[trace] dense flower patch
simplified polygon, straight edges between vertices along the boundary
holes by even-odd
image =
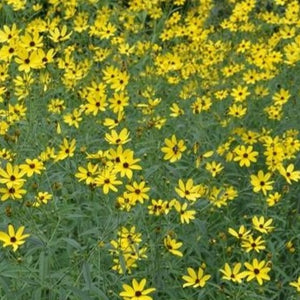
[[[300,290],[299,240],[300,224],[299,102],[300,90],[300,2],[293,0],[246,0],[242,1],[184,0],[96,0],[44,1],[4,0],[0,6],[0,189],[2,216],[0,223],[1,258],[0,295],[12,299],[130,299],[134,300],[173,299],[298,299]]]

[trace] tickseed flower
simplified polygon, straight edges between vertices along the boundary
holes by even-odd
[[[242,145],[243,146],[238,146],[234,149],[235,157],[234,156],[234,161],[239,161],[239,165],[242,167],[244,166],[249,167],[251,163],[251,162],[255,162],[257,161],[256,157],[258,154],[258,152],[257,151],[253,151],[253,147],[251,146],[246,147]]]
[[[88,185],[94,183],[95,179],[95,177],[98,173],[98,166],[97,164],[95,165],[90,162],[87,164],[87,168],[85,168],[81,166],[78,167],[78,171],[79,172],[75,173],[75,177],[78,178],[78,181],[86,181],[84,182]]]
[[[172,239],[170,235],[167,235],[164,239],[164,244],[168,251],[174,255],[182,257],[183,256],[182,252],[178,250],[183,244],[182,242],[178,242],[174,239]]]
[[[260,170],[257,175],[252,175],[250,176],[251,180],[251,183],[253,187],[253,191],[257,193],[257,192],[262,191],[264,195],[266,195],[268,191],[273,189],[272,185],[273,181],[267,181],[270,179],[271,175],[269,172],[265,174],[264,173],[262,170]]]
[[[19,247],[20,246],[25,243],[25,239],[31,235],[27,234],[23,234],[25,227],[23,226],[19,227],[17,231],[15,231],[14,225],[10,224],[8,226],[8,233],[1,231],[0,232],[0,241],[4,242],[3,247],[12,246],[13,248],[14,253]]]
[[[232,269],[228,263],[226,263],[224,267],[224,269],[220,269],[220,272],[223,273],[222,279],[228,280],[234,282],[241,283],[244,277],[242,273],[239,273],[242,265],[241,263],[236,263]]]
[[[247,262],[244,263],[245,267],[249,270],[242,272],[242,273],[244,277],[247,277],[247,282],[252,280],[255,279],[256,279],[260,286],[261,285],[263,284],[263,280],[270,280],[270,275],[269,277],[268,272],[272,269],[266,266],[266,262],[264,260],[260,262],[256,259],[253,259],[252,264]]]
[[[67,158],[68,157],[73,157],[76,147],[76,141],[77,140],[73,139],[69,142],[65,137],[63,141],[63,143],[58,147],[60,147],[60,151],[58,152],[56,156],[55,161],[63,160]]]
[[[18,186],[16,185],[12,187],[8,188],[8,186],[6,186],[2,188],[0,188],[0,194],[2,194],[1,197],[1,201],[5,201],[10,198],[14,200],[17,199],[22,199],[23,195],[26,194],[26,190],[22,188],[23,184],[21,184]]]
[[[117,192],[118,190],[116,187],[116,185],[121,185],[122,183],[122,181],[118,180],[117,179],[116,173],[113,171],[108,169],[105,169],[95,178],[95,182],[97,186],[101,186],[104,194],[108,194],[111,189],[113,192]]]
[[[25,160],[26,164],[24,164],[20,165],[20,169],[25,173],[27,177],[30,177],[34,175],[32,174],[41,174],[41,171],[45,169],[43,162],[38,160],[39,159],[27,159]]]
[[[298,293],[299,292],[300,294],[300,275],[297,280],[297,281],[290,282],[289,285],[295,287]]]
[[[204,272],[204,269],[200,267],[199,268],[197,272],[192,268],[190,267],[187,269],[188,275],[181,276],[183,277],[181,278],[187,282],[183,284],[183,287],[187,287],[191,286],[194,288],[201,287],[201,288],[205,286],[207,281],[211,278],[211,275],[207,274],[205,276]]]
[[[267,220],[262,216],[258,218],[257,216],[254,216],[252,219],[253,228],[258,231],[262,233],[269,233],[275,228],[272,226],[270,226],[274,220],[271,218]]]
[[[255,239],[254,239],[251,234],[248,238],[243,240],[241,246],[246,250],[244,251],[249,252],[253,250],[257,252],[260,252],[260,250],[264,250],[266,248],[265,244],[265,240],[262,240],[262,237],[260,236]]]
[[[186,146],[184,145],[184,141],[182,140],[177,141],[176,136],[174,135],[172,135],[171,139],[165,139],[165,145],[167,146],[162,147],[161,150],[164,154],[165,152],[164,158],[165,160],[169,160],[172,163],[177,161],[181,159],[182,155],[182,153],[186,150]]]
[[[19,168],[19,166],[14,166],[10,163],[8,162],[6,166],[6,170],[0,168],[0,183],[6,184],[7,188],[11,188],[15,186],[19,186],[18,187],[23,185],[25,181],[25,179],[21,178],[25,175],[24,171]]]
[[[191,201],[196,201],[198,197],[199,198],[203,194],[199,193],[199,187],[198,185],[194,185],[193,180],[191,178],[187,180],[186,184],[180,179],[179,178],[178,187],[175,187],[175,190],[178,195],[182,198],[184,198]]]
[[[105,134],[105,140],[110,144],[119,145],[124,144],[130,141],[131,140],[129,137],[130,133],[125,127],[124,130],[123,128],[119,134],[114,130],[113,131],[112,129],[110,134],[108,133]]]
[[[221,163],[217,163],[216,161],[212,161],[211,163],[209,162],[207,162],[205,168],[210,172],[213,177],[216,177],[224,168]]]
[[[231,228],[228,229],[228,233],[230,234],[236,238],[241,240],[246,239],[248,238],[251,232],[251,231],[246,229],[244,225],[241,225],[238,231],[238,232]]]
[[[273,206],[280,201],[281,197],[281,196],[282,195],[277,192],[273,193],[275,194],[269,194],[267,199],[266,200],[268,204],[268,206],[271,206],[269,207]]]
[[[47,204],[49,200],[53,199],[52,198],[52,194],[50,194],[47,192],[39,192],[35,197],[35,202],[31,205],[34,207],[39,207],[40,205]]]
[[[149,199],[149,197],[148,193],[150,189],[150,187],[147,187],[145,181],[142,181],[139,183],[135,181],[131,184],[126,185],[127,193],[128,196],[131,202],[135,203],[137,202],[144,203],[144,201]]]
[[[291,182],[292,180],[298,182],[298,181],[300,178],[300,171],[294,171],[294,165],[292,164],[288,164],[290,165],[286,168],[285,169],[282,165],[279,169],[280,174],[284,177],[289,184],[293,183]]]
[[[151,288],[145,289],[146,281],[145,277],[144,279],[143,279],[139,282],[135,279],[132,280],[132,285],[124,284],[122,285],[123,289],[123,290],[119,295],[125,300],[152,300],[153,298],[147,295],[157,290],[155,288]]]
[[[171,204],[174,205],[174,206],[176,210],[179,214],[180,215],[180,219],[181,223],[185,223],[189,224],[191,220],[195,219],[196,210],[188,210],[188,204],[186,203],[181,204],[179,201],[175,200],[174,203]]]

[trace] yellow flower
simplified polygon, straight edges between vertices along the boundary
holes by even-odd
[[[282,195],[277,192],[273,193],[275,194],[269,194],[267,200],[266,200],[268,204],[268,206],[271,206],[269,207],[273,206],[280,201],[281,196]]]
[[[72,33],[72,31],[68,33],[67,32],[67,26],[65,25],[63,25],[61,29],[61,30],[57,27],[49,31],[49,37],[52,41],[56,43],[68,40],[70,37]]]
[[[216,177],[218,173],[220,173],[223,169],[224,168],[221,163],[218,163],[215,161],[210,162],[212,163],[208,162],[207,161],[205,168],[210,172],[213,177]]]
[[[123,290],[119,295],[125,300],[152,300],[153,298],[147,295],[157,290],[153,288],[144,289],[146,284],[146,279],[144,278],[139,282],[135,279],[132,280],[132,286],[125,284],[123,284]]]
[[[242,273],[239,273],[242,265],[241,263],[236,263],[233,268],[233,269],[230,267],[228,263],[226,263],[224,267],[224,269],[220,269],[220,272],[223,273],[222,279],[228,280],[234,282],[241,283],[244,277]]]
[[[55,158],[55,161],[63,160],[67,158],[68,157],[73,157],[76,147],[76,140],[74,139],[72,139],[70,143],[65,137],[63,141],[63,143],[59,146],[60,148],[60,150],[57,154]]]
[[[289,285],[295,287],[298,293],[299,292],[300,294],[300,275],[297,280],[297,281],[290,282]]]
[[[35,196],[35,202],[31,205],[34,207],[38,207],[43,204],[47,204],[49,200],[53,199],[52,198],[52,194],[50,194],[47,192],[39,192],[37,196]]]
[[[116,187],[116,185],[121,185],[123,181],[117,180],[116,174],[114,171],[107,169],[105,169],[96,177],[95,182],[97,186],[101,186],[104,194],[109,194],[107,193],[111,190],[115,192],[119,191],[118,190]]]
[[[248,238],[243,240],[241,246],[243,249],[244,247],[246,252],[250,252],[251,250],[255,250],[256,252],[260,252],[260,250],[264,250],[266,248],[265,245],[265,240],[262,240],[262,237],[260,236],[255,239],[254,239],[252,235],[251,234]]]
[[[256,259],[253,259],[252,264],[247,262],[244,263],[245,267],[249,270],[247,271],[242,272],[243,277],[247,277],[247,282],[252,280],[255,279],[256,279],[260,286],[261,285],[262,285],[264,280],[270,280],[270,275],[269,277],[268,272],[272,269],[266,266],[266,262],[264,260],[260,262]]]
[[[228,110],[228,115],[238,118],[242,118],[246,113],[247,112],[247,108],[242,106],[243,105],[241,105],[234,104],[230,106]]]
[[[3,187],[5,188],[0,188],[0,193],[4,195],[1,196],[1,200],[4,201],[8,199],[8,198],[17,199],[22,199],[22,197],[26,192],[26,190],[21,188],[23,184],[20,185],[15,185],[9,188],[8,186]]]
[[[146,186],[145,187],[146,183],[145,181],[142,181],[139,183],[135,181],[132,184],[128,185],[126,185],[127,193],[128,191],[128,196],[133,203],[136,203],[137,201],[141,203],[144,203],[144,200],[148,200],[149,199],[149,195],[147,194],[150,189],[150,188]]]
[[[121,177],[125,176],[129,179],[131,179],[133,175],[133,171],[131,170],[140,170],[142,169],[141,165],[136,164],[141,160],[137,158],[135,160],[134,156],[133,158],[134,152],[128,149],[126,149],[120,154],[118,158],[118,162],[115,163],[114,169],[118,174],[119,172]],[[117,151],[122,151],[122,146],[119,146]]]
[[[114,130],[111,130],[110,134],[108,133],[105,134],[105,140],[110,144],[119,145],[128,143],[131,139],[129,138],[130,132],[125,128],[123,128],[119,134]]]
[[[33,174],[41,174],[41,171],[45,169],[43,162],[38,160],[39,159],[26,159],[26,164],[24,164],[20,165],[20,169],[29,177],[33,176]]]
[[[78,181],[86,181],[84,182],[88,185],[94,183],[95,179],[94,175],[98,174],[98,165],[93,165],[93,164],[89,162],[86,170],[85,168],[80,166],[78,167],[78,171],[75,175],[76,178],[78,178]]]
[[[273,219],[271,218],[267,220],[262,216],[259,218],[256,216],[255,215],[252,219],[252,223],[254,228],[255,229],[260,232],[263,233],[269,233],[275,228],[272,226],[270,226],[273,221]]]
[[[290,185],[292,183],[291,180],[298,182],[298,181],[300,178],[300,171],[294,171],[294,164],[289,164],[289,166],[285,169],[282,165],[279,169],[280,173],[286,180]]]
[[[211,275],[208,274],[204,275],[204,271],[200,266],[197,273],[196,272],[194,269],[189,267],[187,270],[188,274],[181,277],[187,282],[183,284],[183,288],[184,287],[192,286],[194,288],[201,287],[201,288],[205,286],[207,281],[211,278]]]
[[[167,139],[166,137],[165,142],[166,146],[161,148],[161,150],[164,154],[165,153],[164,159],[167,160],[168,160],[172,163],[177,161],[181,159],[182,155],[182,154],[186,149],[186,147],[183,140],[179,140],[178,143],[175,135],[172,135],[171,139]]]
[[[18,167],[20,166],[14,166],[10,163],[8,162],[6,166],[6,172],[4,169],[0,168],[0,183],[6,184],[7,188],[12,188],[10,187],[18,186],[18,187],[23,185],[25,181],[26,180],[22,178],[25,174],[25,172]]]
[[[262,191],[264,195],[266,195],[268,191],[273,189],[272,185],[273,181],[267,181],[270,179],[271,175],[271,173],[269,173],[263,174],[265,173],[261,170],[260,170],[257,175],[252,175],[250,176],[251,180],[251,183],[253,187],[253,191],[257,193],[257,192]]]
[[[203,194],[199,193],[199,185],[194,185],[193,180],[191,178],[187,180],[186,184],[180,179],[179,178],[178,187],[175,187],[175,190],[178,195],[182,198],[184,198],[191,201],[195,201]]]
[[[234,228],[230,228],[228,229],[228,233],[235,237],[235,238],[243,240],[243,239],[247,239],[249,236],[251,232],[251,231],[246,229],[244,225],[241,225],[238,231],[238,232],[233,229]]]
[[[172,239],[170,235],[167,235],[164,239],[164,244],[168,251],[173,254],[181,257],[183,256],[182,252],[178,250],[183,244],[182,242],[178,242],[174,239]]]
[[[25,239],[31,235],[27,234],[23,234],[25,227],[23,226],[19,227],[17,231],[15,232],[14,226],[11,224],[9,224],[8,227],[8,234],[5,232],[0,231],[0,239],[3,243],[4,241],[3,247],[11,246],[13,247],[13,251],[16,251],[19,247],[21,245],[25,243]]]
[[[191,220],[195,219],[196,210],[188,210],[188,204],[186,203],[182,204],[178,201],[175,200],[173,204],[176,210],[180,215],[180,219],[181,223],[185,223],[189,224]]]
[[[255,162],[257,161],[256,157],[258,154],[258,152],[257,151],[253,151],[253,147],[251,146],[246,147],[242,145],[243,146],[238,146],[234,149],[234,153],[236,154],[234,158],[234,161],[239,161],[239,165],[242,167],[243,166],[249,167],[251,163],[251,162]]]

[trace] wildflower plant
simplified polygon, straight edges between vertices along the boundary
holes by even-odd
[[[121,1],[94,0],[48,1],[3,0],[0,5],[0,202],[2,214],[0,220],[0,295],[6,299],[229,299],[297,299],[300,290],[299,195],[300,108],[299,95],[300,31],[299,27],[300,3],[294,0],[221,0],[158,0],[154,1],[140,0]]]

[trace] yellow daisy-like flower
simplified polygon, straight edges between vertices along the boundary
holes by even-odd
[[[19,247],[21,245],[25,243],[25,239],[31,235],[27,234],[23,234],[25,227],[23,226],[19,227],[17,231],[15,231],[14,225],[10,224],[8,226],[8,233],[0,231],[0,239],[3,243],[4,241],[3,247],[11,246],[13,247],[13,251],[16,251]]]
[[[243,277],[244,276],[247,277],[247,282],[252,280],[255,279],[256,279],[260,286],[261,285],[262,285],[264,280],[270,280],[270,275],[269,277],[268,272],[272,269],[268,267],[267,267],[266,263],[264,260],[260,262],[256,259],[253,259],[252,264],[247,262],[244,263],[245,267],[249,270],[247,271],[242,272]]]
[[[144,289],[146,284],[146,279],[144,278],[139,282],[135,279],[132,280],[132,286],[131,286],[127,284],[123,284],[123,290],[119,295],[125,300],[152,300],[153,298],[147,295],[157,290],[153,288]]]
[[[269,181],[270,177],[271,177],[271,173],[267,172],[269,173],[263,174],[265,173],[261,170],[260,170],[257,175],[252,175],[250,176],[251,180],[251,183],[253,187],[253,191],[257,193],[257,192],[262,191],[264,195],[266,195],[268,191],[273,189],[272,185],[273,181]]]
[[[300,294],[300,275],[297,280],[297,281],[290,282],[289,285],[295,287],[298,293],[299,292]]]
[[[242,265],[241,263],[236,263],[232,269],[228,263],[226,263],[224,267],[224,269],[220,269],[220,272],[223,273],[222,279],[228,280],[234,282],[241,283],[244,277],[242,273],[239,273]]]
[[[186,150],[186,146],[184,145],[184,141],[182,140],[177,141],[176,136],[174,135],[172,135],[171,139],[167,139],[166,137],[165,142],[166,146],[161,148],[161,150],[164,154],[165,152],[164,158],[165,160],[169,160],[172,163],[177,161],[181,159],[182,155],[182,153]]]
[[[188,275],[181,276],[183,277],[181,278],[187,282],[183,284],[183,287],[187,287],[191,286],[194,288],[201,287],[201,288],[205,286],[206,282],[211,278],[211,275],[207,274],[205,276],[204,271],[200,266],[197,273],[196,272],[194,269],[189,267],[187,270],[188,274]]]

